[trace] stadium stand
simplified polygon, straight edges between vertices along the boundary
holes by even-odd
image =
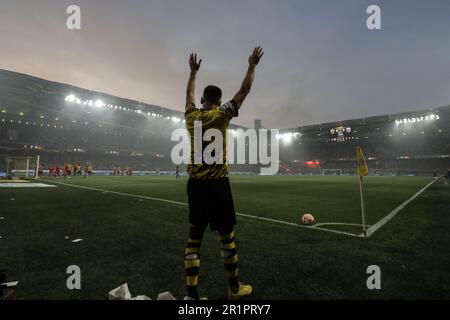
[[[170,136],[174,129],[183,127],[183,113],[171,109],[113,96],[0,69],[0,172],[5,171],[5,159],[9,156],[40,156],[44,166],[66,163],[93,163],[96,170],[111,170],[114,166],[131,167],[135,170],[173,170],[174,166],[170,160],[171,147]],[[431,174],[436,171],[445,172],[450,166],[450,106],[426,110],[298,127],[280,131],[280,174],[307,174],[324,173],[324,169],[340,169],[334,172],[354,174],[357,145],[363,148],[372,174]],[[254,165],[232,166],[232,171],[257,172],[260,168]],[[247,128],[233,125],[230,129]]]
[[[184,127],[182,112],[104,94],[8,71],[0,70],[0,160],[3,171],[6,156],[34,156],[39,154],[44,165],[80,162],[92,162],[97,170],[110,170],[115,166],[123,167],[130,166],[135,170],[173,170],[174,166],[170,160],[171,147],[170,136],[174,129]],[[231,128],[240,128],[240,126],[231,126]]]
[[[346,172],[354,172],[356,157],[356,147],[360,145],[363,149],[372,173],[389,172],[393,174],[412,174],[416,175],[431,174],[436,171],[445,172],[450,165],[450,135],[448,129],[450,125],[450,106],[446,106],[432,109],[398,114],[388,115],[301,127],[284,130],[279,136],[288,138],[282,140],[280,152],[282,163],[282,171],[288,173],[299,172],[321,168],[332,169],[342,169]]]

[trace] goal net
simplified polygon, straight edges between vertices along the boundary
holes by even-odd
[[[322,169],[322,175],[334,176],[341,175],[342,175],[342,169]]]
[[[39,163],[39,156],[31,157],[18,157],[10,156],[5,159],[6,173],[6,178],[11,179],[28,178],[39,177],[43,167]]]
[[[385,176],[395,176],[395,171],[391,170],[374,170],[373,173],[374,175]]]

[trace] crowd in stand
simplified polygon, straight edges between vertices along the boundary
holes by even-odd
[[[131,168],[138,171],[149,171],[156,170],[171,171],[175,167],[170,159],[171,149],[170,137],[168,129],[163,129],[158,133],[138,132],[131,130],[120,130],[111,127],[93,128],[74,127],[69,129],[25,127],[16,123],[5,123],[0,126],[0,166],[2,166],[2,157],[13,156],[33,156],[40,155],[43,163],[53,164],[55,174],[58,166],[60,172],[64,172],[64,163],[71,163],[73,167],[81,167],[78,163],[95,163],[96,170],[110,170],[117,173],[113,168]],[[362,137],[357,141],[331,142],[322,137],[313,139],[303,138],[288,145],[280,144],[280,173],[301,172],[308,169],[354,169],[356,159],[356,146],[362,146],[369,168],[375,170],[386,170],[406,172],[445,172],[450,166],[450,138],[448,134],[433,130],[434,134],[423,134],[419,131],[410,133],[406,136],[399,134],[395,136],[378,134],[379,130],[374,129],[374,134]],[[230,170],[244,172],[259,172],[260,165],[233,165]]]

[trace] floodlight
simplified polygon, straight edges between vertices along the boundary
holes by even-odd
[[[293,135],[292,133],[286,133],[282,135],[282,141],[285,143],[290,143],[292,141]]]
[[[99,108],[104,106],[104,104],[102,100],[96,100],[95,105],[96,107],[100,107]]]

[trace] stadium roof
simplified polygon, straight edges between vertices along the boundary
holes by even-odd
[[[373,116],[365,118],[344,120],[343,121],[331,122],[319,124],[296,127],[282,130],[284,132],[302,132],[326,130],[342,126],[345,127],[352,127],[368,125],[377,125],[394,123],[397,121],[402,121],[405,119],[415,122],[418,118],[433,116],[437,116],[438,118],[450,123],[450,105],[433,108],[425,109],[388,115]]]
[[[105,93],[90,90],[66,84],[51,81],[15,72],[0,69],[0,108],[4,107],[13,109],[18,112],[25,112],[31,108],[35,109],[50,110],[65,103],[69,98],[78,100],[79,103],[90,103],[94,104],[99,101],[105,106],[128,111],[141,113],[166,118],[171,118],[184,119],[184,112],[125,98],[115,96]],[[245,128],[245,127],[237,125],[231,125],[231,128]]]
[[[154,114],[163,117],[176,117],[181,119],[185,116],[183,112],[134,100],[119,97],[104,93],[93,91],[70,85],[42,79],[28,75],[0,69],[0,107],[10,107],[20,112],[28,108],[39,108],[49,110],[64,103],[68,96],[76,97],[83,101],[101,101],[110,107],[119,106],[128,111],[141,112],[145,114]],[[376,116],[310,125],[302,126],[281,130],[283,132],[306,132],[327,130],[341,126],[348,126],[353,127],[367,125],[387,124],[406,119],[414,120],[418,118],[433,115],[440,115],[440,118],[450,123],[450,106],[445,106],[389,115],[384,115]],[[246,127],[231,124],[231,128],[244,128]]]

